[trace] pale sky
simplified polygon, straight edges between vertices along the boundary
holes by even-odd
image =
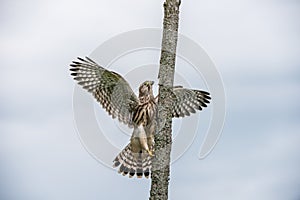
[[[24,0],[0,1],[1,46],[0,51],[1,66],[0,83],[0,200],[53,200],[144,199],[149,197],[150,180],[129,179],[104,166],[92,157],[83,146],[78,136],[74,120],[72,105],[73,92],[75,84],[69,74],[68,65],[78,56],[87,56],[104,42],[112,37],[127,31],[143,28],[161,28],[163,15],[162,1],[136,0],[127,1],[121,0],[110,1],[98,0],[73,1],[67,0],[46,1]],[[221,138],[212,153],[202,161],[198,159],[199,148],[202,143],[204,133],[199,131],[192,145],[179,160],[173,164],[171,170],[170,199],[175,200],[187,199],[226,200],[298,200],[300,196],[300,154],[299,113],[300,89],[300,26],[299,22],[300,2],[293,0],[182,0],[180,19],[180,32],[193,40],[203,47],[214,62],[222,77],[226,93],[227,116]],[[208,120],[206,112],[198,114],[205,124]],[[197,80],[191,80],[192,87],[198,87]],[[114,143],[122,146],[120,140]],[[130,64],[129,58],[126,64]]]

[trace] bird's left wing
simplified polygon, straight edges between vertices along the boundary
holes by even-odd
[[[172,117],[178,117],[176,118],[188,116],[192,113],[195,113],[197,109],[198,110],[202,110],[203,107],[207,107],[207,103],[208,104],[210,99],[211,99],[208,92],[198,90],[188,89],[184,88],[180,86],[177,86],[173,88],[173,96],[172,113]]]
[[[78,83],[80,85],[89,92],[93,94],[96,99],[109,114],[114,118],[118,118],[122,122],[130,126],[132,125],[131,119],[132,113],[135,107],[138,103],[138,100],[136,96],[127,81],[120,75],[112,71],[107,70],[99,65],[90,58],[86,57],[85,59],[79,58],[78,57],[78,61],[73,61],[70,68],[71,74]]]

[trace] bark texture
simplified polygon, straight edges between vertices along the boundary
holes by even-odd
[[[159,75],[158,74],[159,82],[158,116],[158,126],[155,137],[155,156],[152,163],[151,183],[150,200],[168,200],[168,188],[170,176],[170,157],[172,142],[172,117],[171,113],[172,97],[172,91],[174,79],[176,52],[178,33],[179,11],[180,0],[166,0],[164,3],[164,14],[163,29],[162,48],[161,53]]]

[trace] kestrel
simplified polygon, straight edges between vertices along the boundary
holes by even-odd
[[[95,98],[110,115],[132,128],[133,132],[129,143],[117,156],[113,161],[113,167],[119,167],[119,172],[130,177],[136,176],[140,178],[144,176],[148,179],[151,169],[151,161],[154,154],[154,135],[156,131],[157,119],[157,104],[158,96],[154,97],[152,88],[154,83],[153,81],[144,81],[139,87],[139,94],[137,98],[127,81],[122,76],[115,72],[103,68],[90,58],[86,57],[86,59],[78,58],[78,61],[73,61],[70,68],[71,74],[78,83],[80,85],[94,96]],[[196,110],[201,110],[208,105],[210,98],[209,92],[184,88],[180,86],[173,87],[172,104],[172,117],[184,117],[196,112]]]

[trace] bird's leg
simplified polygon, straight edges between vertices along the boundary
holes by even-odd
[[[147,142],[149,149],[148,154],[153,157],[154,155],[154,135],[149,135],[147,138]]]
[[[151,123],[149,129],[148,127],[147,136],[147,140],[148,146],[150,150],[150,151],[149,155],[152,156],[154,156],[154,145],[155,143],[154,139],[154,135],[156,130],[156,125],[155,121]]]

